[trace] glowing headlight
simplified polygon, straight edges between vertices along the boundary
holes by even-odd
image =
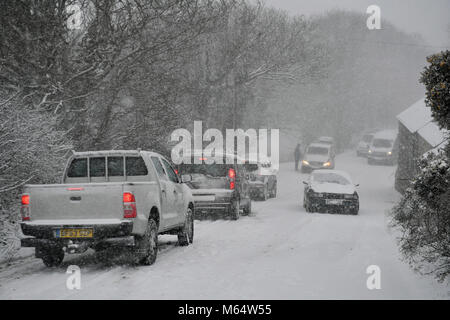
[[[305,165],[309,165],[309,162],[305,160],[304,160],[301,162]]]
[[[368,150],[368,153],[372,153],[372,150]]]
[[[330,167],[331,166],[331,162],[327,162],[322,165],[325,167]]]
[[[391,151],[386,154],[391,155],[392,155],[392,152]]]

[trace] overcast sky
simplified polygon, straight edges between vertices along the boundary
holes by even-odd
[[[355,11],[365,14],[368,6],[373,4],[378,5],[381,9],[381,18],[388,20],[402,30],[411,33],[419,33],[425,38],[429,45],[436,46],[450,46],[449,32],[450,22],[450,0],[265,0],[267,6],[271,6],[286,10],[294,14],[303,14],[307,15],[326,12],[325,11],[337,8]]]

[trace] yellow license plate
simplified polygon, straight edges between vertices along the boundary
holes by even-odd
[[[56,230],[56,237],[59,238],[92,238],[93,236],[93,229],[83,228],[84,229],[73,228],[67,229],[60,229]]]

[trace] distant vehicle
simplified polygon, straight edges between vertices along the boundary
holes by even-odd
[[[304,157],[302,161],[302,165],[301,172],[306,173],[313,171],[311,170],[324,169],[334,169],[335,165],[334,161],[335,157],[334,149],[331,145],[327,144],[319,143],[311,143],[307,148]]]
[[[396,155],[394,149],[394,144],[397,136],[397,132],[393,130],[386,130],[375,133],[368,152],[368,164],[371,165],[378,163],[391,165],[395,165]]]
[[[359,211],[359,196],[349,175],[343,171],[331,170],[317,170],[311,174],[308,181],[304,181],[305,186],[304,191],[304,200],[303,205],[307,212],[332,213],[346,213],[354,215],[357,215]]]
[[[234,220],[238,220],[240,215],[241,208],[246,216],[251,213],[251,203],[248,176],[245,166],[245,161],[241,161],[236,155],[223,154],[223,164],[215,163],[207,164],[208,160],[205,156],[194,154],[191,164],[182,164],[178,166],[179,174],[181,174],[183,181],[187,181],[187,185],[191,188],[194,200],[196,217],[208,214],[225,213]],[[194,157],[197,157],[201,164],[194,164]],[[227,163],[227,158],[231,158],[232,165]]]
[[[277,194],[277,176],[275,171],[269,159],[264,159],[259,156],[259,160],[257,164],[246,164],[246,170],[249,175],[249,179],[250,195],[252,199],[266,200],[269,198],[275,198]]]
[[[366,157],[368,156],[368,152],[370,148],[371,143],[375,134],[373,133],[366,133],[368,134],[364,134],[360,142],[358,143],[357,148],[357,156],[360,157]]]
[[[65,253],[80,253],[90,248],[102,250],[112,246],[126,247],[131,249],[136,261],[145,265],[153,264],[156,260],[158,248],[158,234],[177,234],[180,245],[187,245],[193,242],[194,232],[193,214],[194,210],[194,201],[189,187],[181,182],[168,160],[156,153],[144,151],[115,151],[76,152],[70,158],[63,177],[63,184],[35,185],[25,185],[22,197],[21,213],[22,217],[21,227],[24,235],[31,236],[21,240],[22,247],[35,247],[37,258],[41,258],[46,266],[58,266],[63,260]]]
[[[330,145],[334,146],[335,145],[335,141],[333,137],[326,136],[322,136],[317,139],[317,143],[321,143]]]

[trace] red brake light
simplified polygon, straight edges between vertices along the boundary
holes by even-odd
[[[137,214],[136,204],[135,202],[135,198],[133,194],[129,192],[124,192],[123,195],[123,202],[124,218],[136,218]]]
[[[230,182],[230,190],[234,190],[235,188],[235,178],[236,174],[234,169],[232,168],[231,167],[228,171],[228,176],[231,181]]]
[[[235,170],[232,168],[230,168],[228,172],[228,175],[230,179],[234,179],[235,177]]]
[[[25,194],[26,195],[22,195],[21,202],[22,205],[20,211],[22,219],[22,221],[29,221],[30,219],[30,210],[29,206],[30,202],[30,196]]]
[[[123,195],[123,202],[126,203],[135,202],[135,198],[133,194],[128,192],[125,192]]]
[[[175,172],[178,176],[178,170],[176,169],[174,169]]]
[[[29,205],[30,203],[30,196],[28,195],[22,195],[22,199],[21,201],[22,205]]]

